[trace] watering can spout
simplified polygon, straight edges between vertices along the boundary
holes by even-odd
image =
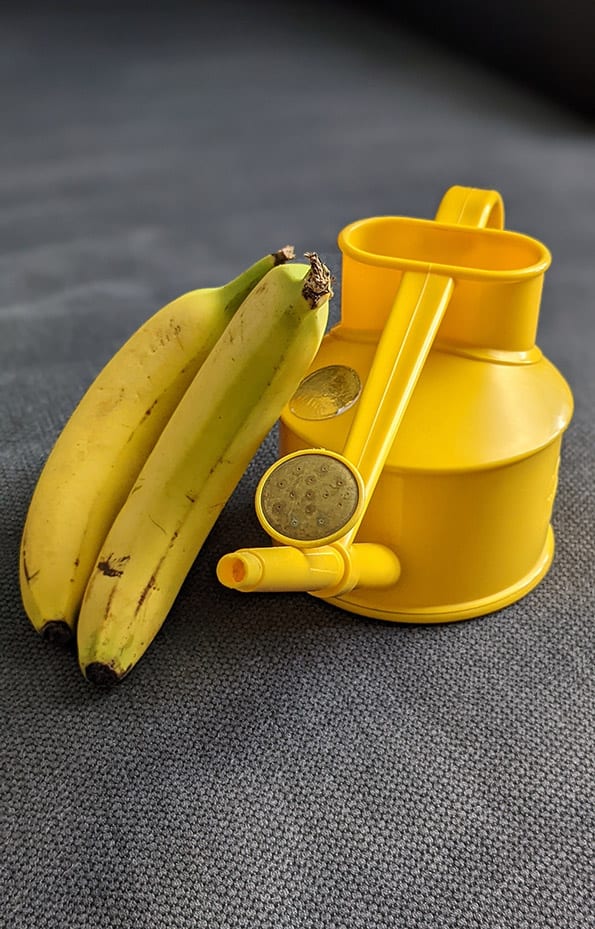
[[[217,567],[218,580],[226,587],[243,592],[310,592],[322,597],[336,596],[350,591],[357,587],[389,587],[396,583],[400,574],[400,563],[394,552],[385,546],[373,543],[355,543],[347,547],[337,543],[311,548],[300,548],[289,545],[273,547],[242,549],[221,557]]]

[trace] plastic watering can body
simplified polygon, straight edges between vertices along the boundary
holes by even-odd
[[[321,385],[347,381],[352,387],[347,403],[331,405],[290,403],[281,417],[280,454],[321,447],[345,453],[355,421],[370,422],[374,413],[357,409],[366,399],[365,386],[397,292],[405,285],[429,278],[448,289],[446,306],[357,531],[356,542],[377,542],[397,553],[400,564],[399,580],[387,587],[358,587],[331,600],[342,608],[382,619],[412,622],[448,621],[486,614],[519,599],[539,582],[551,563],[554,548],[551,518],[556,489],[562,435],[572,416],[572,396],[566,381],[535,345],[544,274],[551,260],[547,249],[535,239],[502,229],[503,207],[496,192],[456,187],[446,193],[434,221],[382,216],[349,225],[338,237],[343,256],[341,322],[326,336],[309,374]]]
[[[436,622],[469,618],[497,610],[527,594],[547,572],[554,550],[551,516],[556,492],[562,435],[572,416],[572,395],[563,377],[543,355],[535,343],[544,275],[551,261],[547,248],[535,239],[504,229],[504,205],[497,191],[452,186],[443,197],[434,221],[386,215],[349,224],[338,236],[342,255],[341,321],[325,337],[313,364],[280,418],[280,460],[267,471],[257,488],[256,507],[260,522],[277,545],[261,549],[244,549],[220,559],[217,575],[225,585],[244,591],[307,591],[350,611],[391,621]]]

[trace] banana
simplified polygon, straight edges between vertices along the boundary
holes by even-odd
[[[199,289],[183,295],[159,310],[132,335],[91,384],[59,436],[41,472],[31,500],[23,532],[20,553],[20,584],[24,608],[33,626],[47,638],[66,643],[72,636],[83,593],[106,533],[125,500],[144,463],[180,399],[241,303],[268,271],[294,257],[291,246],[263,258],[223,287]]]
[[[271,270],[247,297],[204,363],[162,433],[105,540],[85,593],[77,629],[79,664],[84,675],[93,683],[109,683],[122,678],[139,660],[162,625],[206,537],[264,437],[272,427],[317,353],[327,323],[331,274],[314,253],[307,264],[284,265]]]

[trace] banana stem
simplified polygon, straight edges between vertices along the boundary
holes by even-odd
[[[332,282],[332,275],[330,271],[315,252],[306,252],[305,255],[310,261],[310,268],[304,280],[302,291],[302,295],[312,309],[316,309],[325,301],[333,296],[331,284]]]
[[[288,261],[292,260],[295,256],[295,251],[293,245],[287,245],[277,251],[272,253],[274,260],[275,265],[283,264]]]

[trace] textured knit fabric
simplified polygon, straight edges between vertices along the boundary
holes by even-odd
[[[583,929],[593,926],[593,727],[595,300],[595,143],[591,128],[551,103],[371,18],[325,13],[325,5],[289,8],[217,3],[209,15],[128,13],[4,15],[1,32],[0,245],[0,667],[2,728],[0,794],[0,925],[6,929]],[[45,643],[33,632],[20,604],[17,570],[19,537],[40,466],[80,396],[122,341],[153,311],[190,288],[223,283],[266,252],[292,241],[298,254],[317,249],[340,278],[337,232],[353,219],[385,212],[431,218],[446,188],[455,183],[500,189],[507,207],[507,226],[544,240],[554,254],[543,295],[538,344],[572,384],[577,410],[565,438],[554,522],[558,549],[552,570],[531,595],[505,610],[473,621],[433,626],[407,626],[359,618],[304,594],[245,596],[221,588],[214,574],[219,556],[240,546],[267,542],[252,510],[256,481],[277,455],[273,431],[258,453],[205,544],[162,631],[136,669],[116,689],[100,690],[83,681],[74,654]],[[339,317],[340,281],[331,314]]]

